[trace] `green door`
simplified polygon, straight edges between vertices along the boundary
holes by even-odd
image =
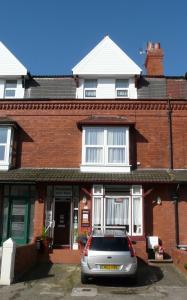
[[[17,244],[23,244],[27,243],[28,237],[28,226],[29,222],[28,218],[29,214],[29,206],[28,204],[29,202],[27,198],[14,197],[10,197],[10,208],[8,232],[8,236],[12,238],[16,241]]]

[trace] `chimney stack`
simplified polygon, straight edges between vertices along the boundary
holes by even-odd
[[[145,66],[147,73],[147,75],[151,75],[155,76],[164,75],[163,68],[163,58],[164,56],[163,51],[160,47],[160,43],[159,42],[155,43],[149,42],[147,44],[147,54],[145,62]]]

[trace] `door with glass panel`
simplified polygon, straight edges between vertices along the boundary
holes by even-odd
[[[9,224],[8,232],[8,236],[15,240],[17,244],[22,244],[27,243],[28,231],[28,222],[29,224],[28,215],[29,215],[28,210],[29,210],[28,203],[28,199],[25,198],[13,197],[10,200],[11,206],[10,204]]]

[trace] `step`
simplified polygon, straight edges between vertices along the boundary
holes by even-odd
[[[73,264],[80,264],[81,252],[80,250],[62,249],[53,249],[52,253],[49,254],[49,258],[52,263],[56,263]]]
[[[154,259],[148,259],[148,263],[157,263],[155,264],[162,263],[160,264],[167,263],[173,263],[173,261],[171,258],[169,259],[158,260]]]

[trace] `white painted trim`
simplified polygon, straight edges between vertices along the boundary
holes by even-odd
[[[98,126],[95,128],[102,128],[104,136],[103,144],[101,145],[85,145],[85,135],[86,129],[89,129],[94,127],[92,126],[85,126],[84,128],[83,126],[82,137],[82,163],[79,169],[83,172],[121,172],[123,173],[130,172],[129,157],[129,127],[127,126],[119,126],[115,128],[123,128],[124,130],[126,140],[125,141],[125,145],[118,145],[120,146],[114,145],[108,145],[107,142],[107,130],[114,127],[110,126]],[[123,163],[108,163],[108,148],[112,147],[124,148],[125,152],[125,162]],[[86,160],[86,149],[87,147],[91,148],[92,147],[102,148],[103,150],[103,156],[102,163],[87,163]]]
[[[138,196],[132,196],[132,200],[131,204],[132,210],[132,222],[131,220],[132,226],[132,235],[135,236],[142,236],[143,232],[143,213],[142,196],[140,195],[136,195]],[[141,231],[139,233],[135,233],[133,229],[134,229],[134,223],[133,225],[134,215],[134,209],[133,207],[134,203],[134,199],[135,199],[138,198],[140,199],[141,207],[141,212],[138,213],[140,213],[141,223]]]
[[[0,145],[5,146],[5,158],[4,160],[0,160],[0,170],[8,170],[10,166],[11,160],[12,151],[11,150],[11,140],[12,132],[12,128],[8,126],[4,126],[0,127],[1,128],[6,128],[8,130],[7,133],[7,139],[6,143],[0,143]]]
[[[80,171],[83,172],[95,172],[100,173],[104,172],[109,173],[130,173],[131,169],[131,167],[130,165],[114,166],[107,166],[101,165],[97,166],[89,165],[81,165],[80,167]]]

